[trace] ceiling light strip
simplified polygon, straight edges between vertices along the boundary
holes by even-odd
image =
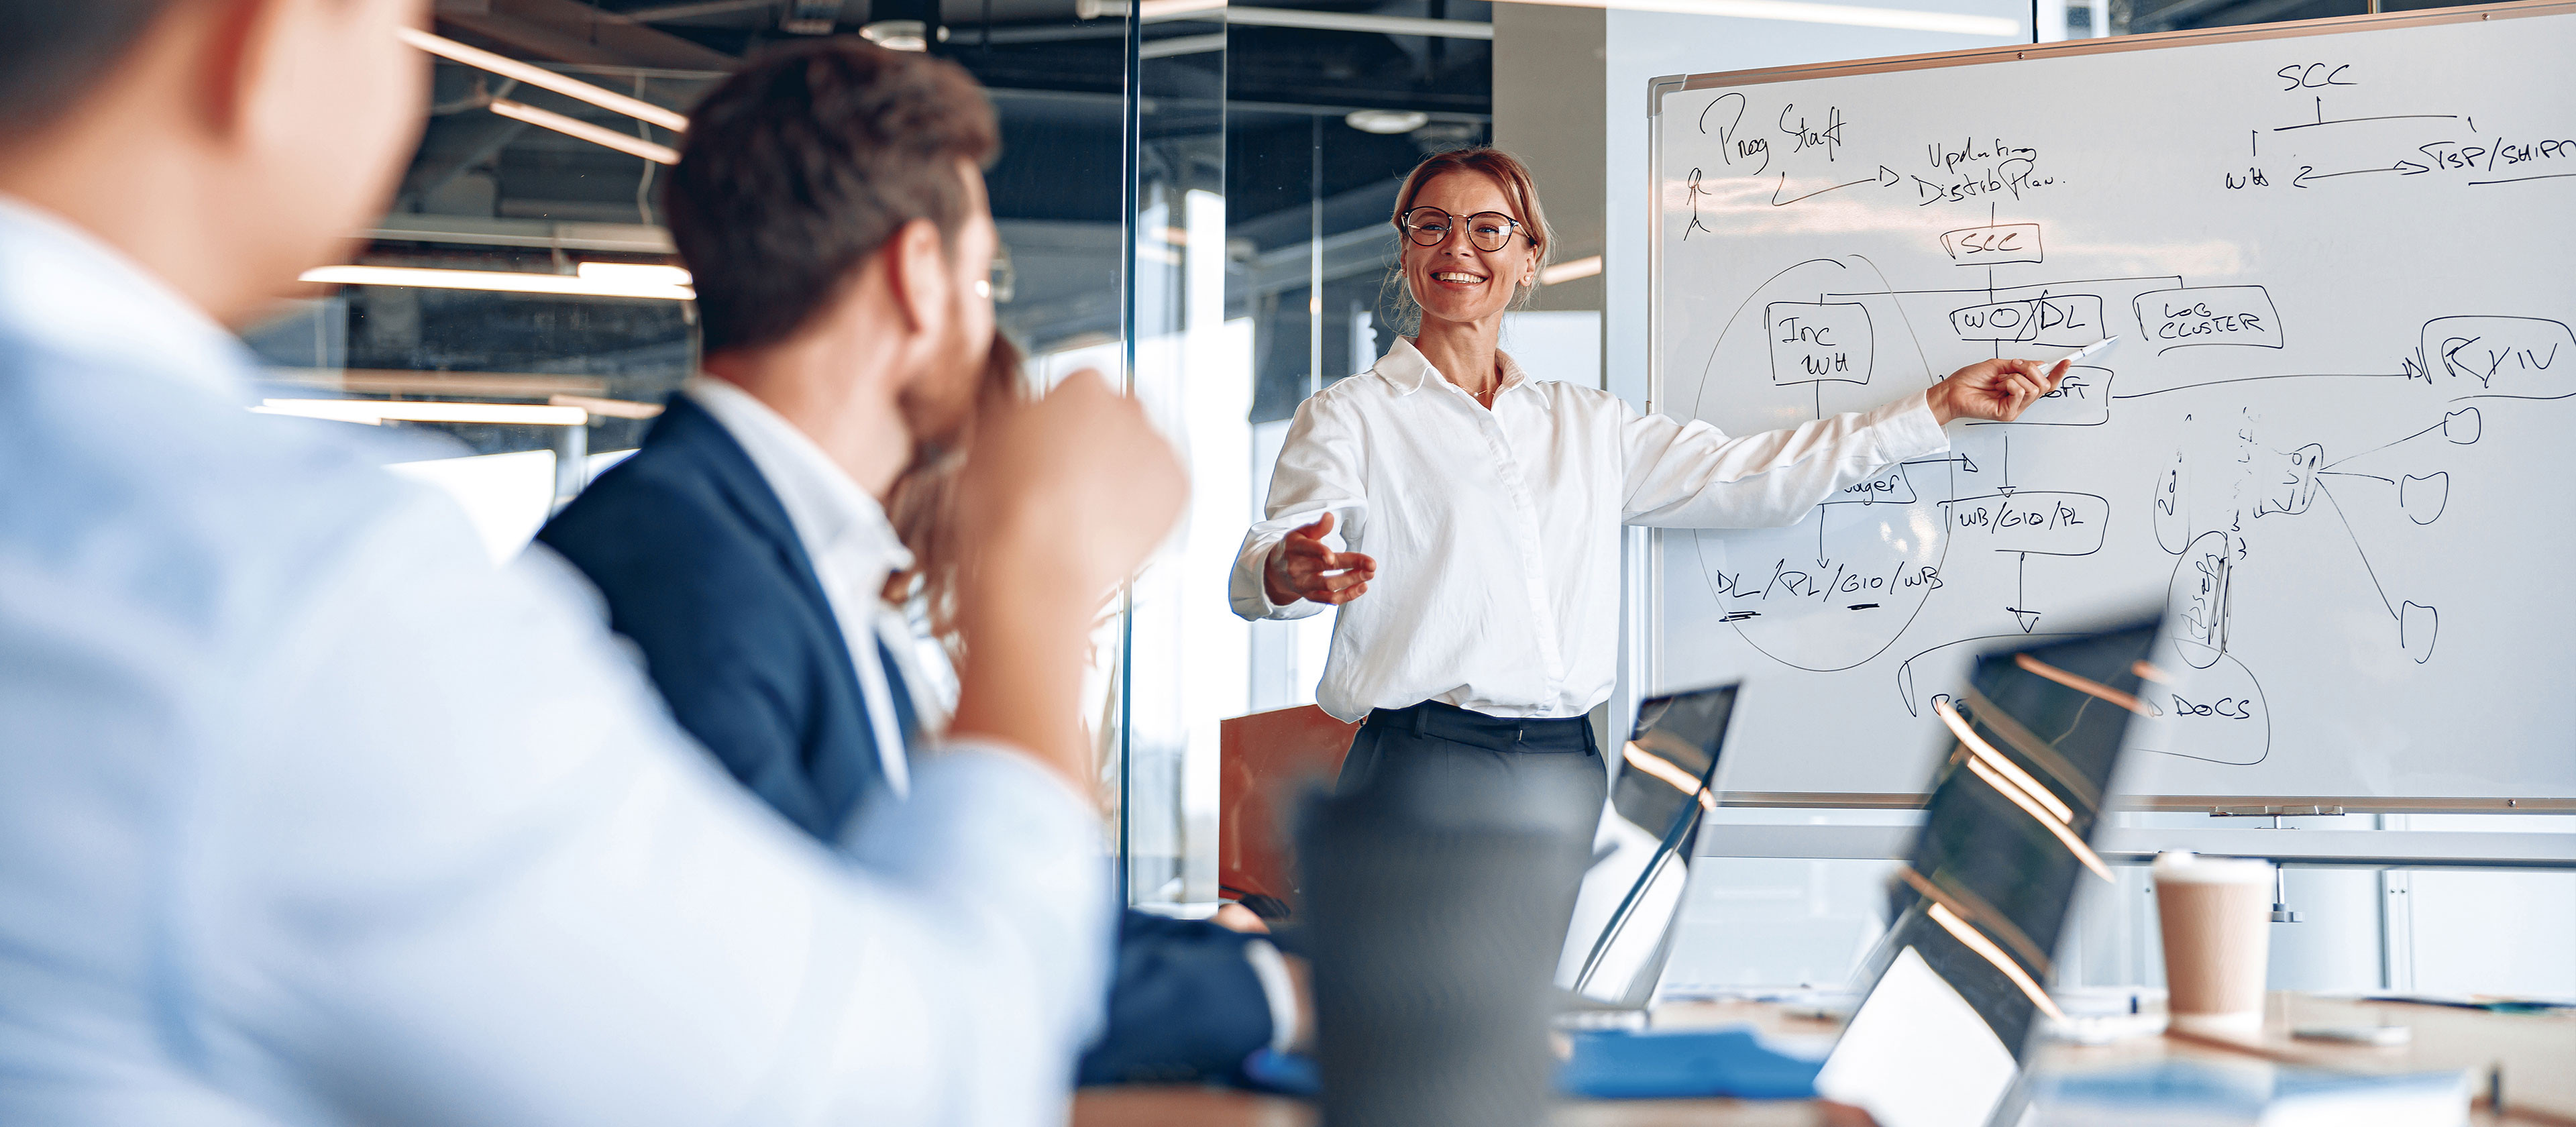
[[[573,296],[621,297],[666,300],[694,300],[694,290],[687,286],[631,282],[572,276],[505,271],[479,271],[402,267],[348,265],[317,268],[303,273],[299,279],[307,283],[364,285],[490,291]]]
[[[397,32],[404,42],[420,50],[658,125],[675,132],[685,132],[689,118],[675,111],[554,72],[540,67],[413,28],[402,28]]]
[[[1122,17],[1134,14],[1147,24],[1179,19],[1224,20],[1226,6],[1225,0],[1144,0],[1139,4],[1132,4],[1127,0],[1076,0],[1075,11],[1078,19],[1087,20],[1113,16]]]
[[[594,415],[640,420],[656,418],[666,410],[663,404],[568,394],[556,394],[548,396],[548,403],[557,406],[580,408]]]
[[[2137,697],[2038,660],[2025,653],[2015,655],[2016,664],[2023,670],[2121,707],[2136,714],[2153,718],[2162,715],[2142,703]]]
[[[2105,863],[2065,824],[2052,820],[2031,802],[2024,792],[2013,786],[1972,756],[1966,762],[1970,769],[1995,790],[2024,810],[2037,823],[2057,837],[2070,853],[2105,882],[2116,880]]]
[[[506,99],[495,99],[487,106],[493,113],[554,131],[664,165],[676,165],[680,155],[673,148],[551,111]]]
[[[1538,281],[1541,285],[1553,285],[1599,275],[1603,269],[1603,257],[1597,254],[1548,266],[1539,272]]]
[[[1897,868],[1898,875],[1926,899],[1946,907],[1955,915],[2012,947],[2028,965],[2044,975],[2052,972],[2050,961],[2017,925],[1970,890],[1938,886],[1908,865],[1900,864]]]
[[[2072,810],[2053,793],[1972,730],[1948,701],[1935,700],[1934,705],[1936,714],[1964,746],[2029,793],[2062,823],[2072,823]]]
[[[1936,902],[1928,910],[1928,915],[1961,943],[1996,967],[2029,997],[2038,1009],[2055,1019],[2064,1020],[2064,1014],[2021,966],[1981,933]]]
[[[1695,797],[1704,810],[1713,812],[1718,808],[1713,793],[1677,765],[1664,758],[1645,751],[1636,741],[1629,741],[1624,746],[1623,757],[1629,764],[1685,793]]]
[[[1646,751],[1636,741],[1628,741],[1623,748],[1623,756],[1628,764],[1687,794],[1695,793],[1699,788],[1699,781],[1670,761]]]
[[[1492,40],[1494,32],[1491,22],[1373,15],[1362,13],[1323,12],[1292,9],[1228,6],[1223,17],[1228,24],[1233,24],[1482,40]]]
[[[374,425],[386,420],[432,422],[569,426],[587,425],[589,412],[576,406],[350,399],[271,399],[250,410],[256,413],[293,416]]]
[[[2012,18],[1805,2],[1801,0],[1523,0],[1527,2],[1565,6],[1786,21],[1947,33],[2020,40],[2025,34],[2020,22]]]
[[[1222,51],[1228,47],[1226,34],[1220,33],[1147,40],[1140,47],[1139,57],[1145,59],[1164,58],[1192,54]]]

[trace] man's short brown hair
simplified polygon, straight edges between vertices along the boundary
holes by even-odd
[[[16,139],[52,124],[130,51],[170,4],[170,0],[0,0],[0,83],[0,140]]]
[[[667,218],[679,254],[694,276],[705,352],[754,347],[780,342],[801,328],[858,266],[907,222],[923,218],[936,224],[950,244],[968,217],[970,195],[959,164],[988,165],[999,148],[994,113],[978,85],[960,66],[918,53],[891,51],[857,40],[835,38],[766,53],[723,82],[697,106],[665,196]]]

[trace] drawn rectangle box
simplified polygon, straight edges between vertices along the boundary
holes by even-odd
[[[2158,354],[2182,347],[2228,345],[2278,349],[2284,347],[2280,320],[2266,289],[2259,285],[2191,287],[2149,291],[2138,295],[2133,304],[2143,338]]]
[[[1994,494],[1945,502],[1950,533],[1959,546],[2006,552],[2058,555],[2088,555],[2103,546],[2109,513],[2108,502],[2100,496],[2072,492],[2021,490],[2009,495]]]
[[[2033,223],[2015,224],[1998,224],[1947,231],[1941,235],[1942,246],[1955,265],[1974,266],[2020,263],[2039,263],[2045,260],[2040,225]]]
[[[2108,422],[2114,370],[2096,366],[2072,365],[2058,387],[2032,404],[2015,421],[1967,420],[1966,426],[2097,426]]]
[[[2108,335],[2104,330],[2104,303],[2097,294],[2043,294],[2036,297],[1968,306],[1952,311],[1949,318],[1954,332],[1961,340],[2046,344],[2089,345]]]
[[[1868,383],[1874,358],[1873,324],[1866,306],[1857,302],[1820,302],[1776,302],[1765,305],[1765,328],[1774,386],[1827,382]]]
[[[2431,319],[2422,327],[2420,345],[2428,373],[2437,372],[2456,380],[2475,380],[2477,392],[2553,397],[2576,389],[2576,335],[2566,323],[2550,319],[2507,316],[2454,316]]]

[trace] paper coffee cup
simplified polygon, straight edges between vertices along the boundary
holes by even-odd
[[[2170,1025],[2179,1031],[2247,1035],[2259,1032],[2263,1022],[2273,865],[2262,860],[2202,857],[2188,852],[2168,852],[2157,855],[2151,870],[2157,893],[2167,984]]]

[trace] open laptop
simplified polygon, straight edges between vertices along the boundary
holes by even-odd
[[[1580,889],[1556,981],[1589,1008],[1641,1009],[1649,1002],[1670,956],[1701,815],[1715,804],[1711,784],[1739,686],[1728,685],[1652,698],[1642,703],[1632,738],[1623,745],[1606,812],[1595,839],[1594,858]]]
[[[1980,1127],[2017,1121],[2027,1099],[2020,1068],[2039,1015],[2054,1007],[2045,992],[2053,957],[2081,882],[2111,877],[2090,844],[2133,716],[2149,713],[2138,696],[2158,624],[2148,621],[2090,634],[2044,637],[1981,655],[1959,693],[1935,702],[1944,751],[1932,779],[1925,820],[1892,889],[1893,923],[1855,977],[1864,996],[1816,1078],[1820,1095],[1867,1109],[1882,1127]],[[1582,958],[1570,942],[1559,982],[1595,1006],[1640,1007],[1650,997],[1670,952],[1701,810],[1715,804],[1709,786],[1736,686],[1651,700],[1641,714],[1600,839],[1608,851],[1588,876],[1576,910]],[[1663,830],[1631,866],[1615,863],[1649,828]],[[1613,898],[1590,913],[1588,926],[1582,899]],[[1673,767],[1697,780],[1686,794]]]
[[[1869,986],[1816,1080],[1820,1095],[1867,1109],[1882,1127],[1979,1127],[2017,1122],[2027,1100],[2021,1069],[2039,1016],[2056,1010],[2046,991],[2060,939],[2081,882],[2113,878],[2091,846],[2131,719],[2153,713],[2139,698],[2158,624],[2149,621],[2090,634],[2062,636],[1983,654],[1957,697],[1935,701],[1946,750],[1934,774],[1924,823],[1892,889],[1894,921],[1856,977]]]

